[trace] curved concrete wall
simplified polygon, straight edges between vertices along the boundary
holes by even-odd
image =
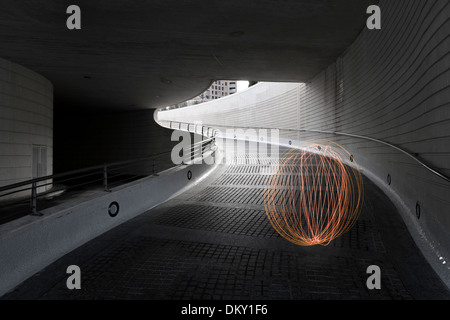
[[[0,186],[3,186],[31,179],[33,178],[33,149],[35,149],[35,157],[39,157],[36,153],[36,149],[43,150],[40,163],[45,166],[39,170],[47,175],[51,175],[53,166],[53,86],[49,81],[40,75],[19,65],[0,58]]]
[[[28,216],[0,226],[0,297],[14,288],[26,279],[68,253],[98,236],[164,202],[187,190],[202,181],[216,167],[204,164],[203,165],[184,165],[161,172],[158,176],[148,177],[132,183],[112,189],[111,192],[100,192],[89,197],[77,199],[40,212],[45,214],[41,217]],[[119,211],[116,217],[111,217],[108,212],[110,205],[116,201],[119,205]],[[186,177],[189,171],[193,174],[191,180]]]
[[[298,129],[300,124],[299,117],[299,112],[300,92],[304,88],[305,84],[273,83],[259,83],[242,93],[231,95],[221,99],[195,106],[167,111],[158,112],[157,117],[158,121],[197,122],[207,124],[212,124],[217,127],[225,126],[283,128],[284,129]]]
[[[189,122],[201,121],[206,125],[227,125],[247,127],[271,127],[283,129],[312,129],[360,135],[385,141],[402,148],[450,177],[450,50],[450,2],[446,0],[410,0],[390,1],[384,0],[379,4],[382,9],[382,30],[363,30],[358,38],[337,61],[306,84],[260,84],[240,94],[199,106],[157,113],[158,119]],[[386,191],[397,204],[416,242],[439,274],[450,286],[450,184],[424,168],[415,161],[394,149],[367,140],[335,136],[336,141],[348,149],[367,175]],[[301,140],[320,136],[284,131],[280,131],[281,137]],[[386,181],[389,174],[390,184]]]

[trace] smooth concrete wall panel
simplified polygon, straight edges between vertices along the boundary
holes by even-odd
[[[53,85],[46,79],[40,75],[24,67],[0,58],[0,187],[34,178],[32,170],[33,145],[43,146],[47,147],[46,167],[45,174],[52,175],[53,165]]]
[[[450,2],[446,0],[406,0],[392,1],[382,0],[379,4],[382,10],[382,30],[364,29],[354,43],[331,65],[305,84],[283,84],[261,83],[241,93],[196,107],[160,112],[156,115],[160,121],[202,122],[206,125],[249,127],[270,127],[282,129],[303,129],[327,131],[362,136],[383,141],[395,145],[446,176],[450,176],[450,22]],[[433,266],[448,284],[450,284],[450,184],[398,150],[370,140],[338,135],[331,136],[300,132],[296,135],[300,140],[325,137],[331,138],[345,147],[367,175],[386,191],[397,204],[414,238]],[[281,138],[295,139],[293,132],[280,130]],[[387,183],[388,174],[392,184]]]

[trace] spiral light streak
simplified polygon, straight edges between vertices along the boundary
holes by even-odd
[[[355,224],[360,214],[363,201],[363,187],[362,176],[356,164],[351,167],[344,163],[352,156],[342,147],[331,142],[325,144],[312,143],[307,149],[316,151],[314,152],[307,152],[297,149],[290,149],[281,157],[279,166],[270,177],[265,189],[264,196],[265,210],[271,224],[280,235],[291,242],[301,246],[328,245],[334,240],[350,230]]]

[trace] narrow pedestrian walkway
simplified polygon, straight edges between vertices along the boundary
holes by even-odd
[[[187,299],[241,300],[354,299],[448,299],[450,295],[447,289],[435,274],[415,245],[394,205],[372,182],[364,177],[364,204],[361,216],[352,230],[326,247],[302,247],[294,245],[279,236],[267,219],[264,207],[263,194],[268,175],[260,175],[260,163],[250,157],[220,167],[200,184],[174,199],[153,209],[93,240],[57,261],[2,298],[7,299]],[[81,270],[81,290],[68,291],[66,268],[71,265],[78,265]],[[374,264],[381,268],[381,290],[369,290],[366,285],[368,277],[367,268]]]

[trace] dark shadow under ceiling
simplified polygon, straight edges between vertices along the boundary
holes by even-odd
[[[306,82],[334,61],[355,39],[365,25],[367,7],[377,1],[359,0],[276,0],[243,1],[189,0],[178,1],[170,0],[133,1],[127,0],[80,0],[76,3],[81,9],[81,30],[68,30],[66,26],[68,1],[44,0],[3,0],[0,15],[0,29],[1,57],[29,68],[47,77],[55,86],[55,104],[76,107],[123,109],[136,109],[162,107],[186,100],[204,91],[213,80],[224,79],[294,82]]]

